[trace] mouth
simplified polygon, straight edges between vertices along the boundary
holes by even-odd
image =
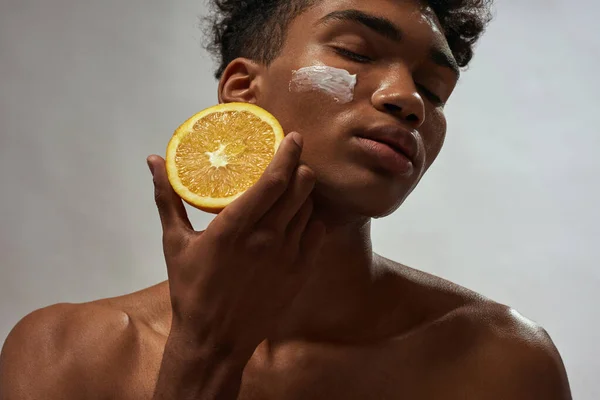
[[[387,146],[400,155],[404,157],[414,165],[416,165],[419,150],[418,141],[418,133],[414,131],[411,131],[395,125],[388,125],[368,129],[357,136],[360,138],[370,140]]]

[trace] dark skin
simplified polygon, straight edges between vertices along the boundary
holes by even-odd
[[[219,84],[219,102],[243,101],[258,104],[275,114],[288,134],[260,182],[215,218],[205,232],[194,232],[180,200],[168,184],[162,157],[148,157],[164,234],[164,251],[170,280],[130,295],[82,304],[59,304],[29,314],[14,328],[5,343],[0,360],[0,400],[27,399],[412,399],[532,399],[565,400],[572,398],[561,358],[545,331],[516,312],[454,284],[373,254],[370,239],[370,219],[392,213],[413,189],[441,149],[446,129],[443,107],[457,82],[446,43],[434,15],[414,1],[370,0],[325,0],[296,18],[289,27],[286,41],[279,57],[268,67],[241,57],[229,64]],[[356,135],[375,124],[395,124],[416,133],[419,151],[409,172],[394,174],[357,153]],[[359,75],[353,102],[338,104],[322,92],[288,93],[291,71],[319,62]],[[401,36],[363,19],[348,21],[348,15],[384,17],[403,31]],[[323,17],[343,10],[356,10],[334,19]]]

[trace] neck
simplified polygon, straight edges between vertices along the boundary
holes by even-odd
[[[350,223],[334,224],[329,220],[326,224],[328,228],[324,244],[316,261],[315,271],[294,301],[285,318],[279,325],[273,340],[281,340],[291,338],[304,338],[337,340],[352,339],[347,334],[360,335],[361,327],[367,328],[373,318],[372,305],[376,278],[379,272],[373,256],[370,234],[370,218]]]

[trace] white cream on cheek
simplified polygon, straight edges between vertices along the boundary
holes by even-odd
[[[354,90],[357,80],[357,76],[351,74],[346,70],[320,65],[306,67],[292,71],[292,77],[289,86],[290,92],[300,92],[319,91],[329,95],[337,102],[342,104],[347,103],[352,101],[354,96]]]

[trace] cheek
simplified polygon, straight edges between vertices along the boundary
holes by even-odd
[[[441,109],[435,109],[437,110],[432,110],[428,119],[429,123],[426,122],[427,126],[422,130],[426,157],[426,168],[429,168],[439,154],[442,148],[445,139],[447,126],[445,115]]]
[[[261,95],[257,104],[265,108],[277,118],[286,132],[297,131],[308,136],[317,135],[316,130],[323,130],[335,125],[334,121],[340,113],[347,109],[351,101],[346,96],[353,94],[354,82],[355,77],[342,70],[336,71],[327,67],[320,69],[308,69],[294,68],[288,65],[279,65],[271,67],[268,77],[262,81]],[[322,84],[327,77],[335,75],[335,81],[330,85]],[[301,71],[295,74],[293,71]]]

